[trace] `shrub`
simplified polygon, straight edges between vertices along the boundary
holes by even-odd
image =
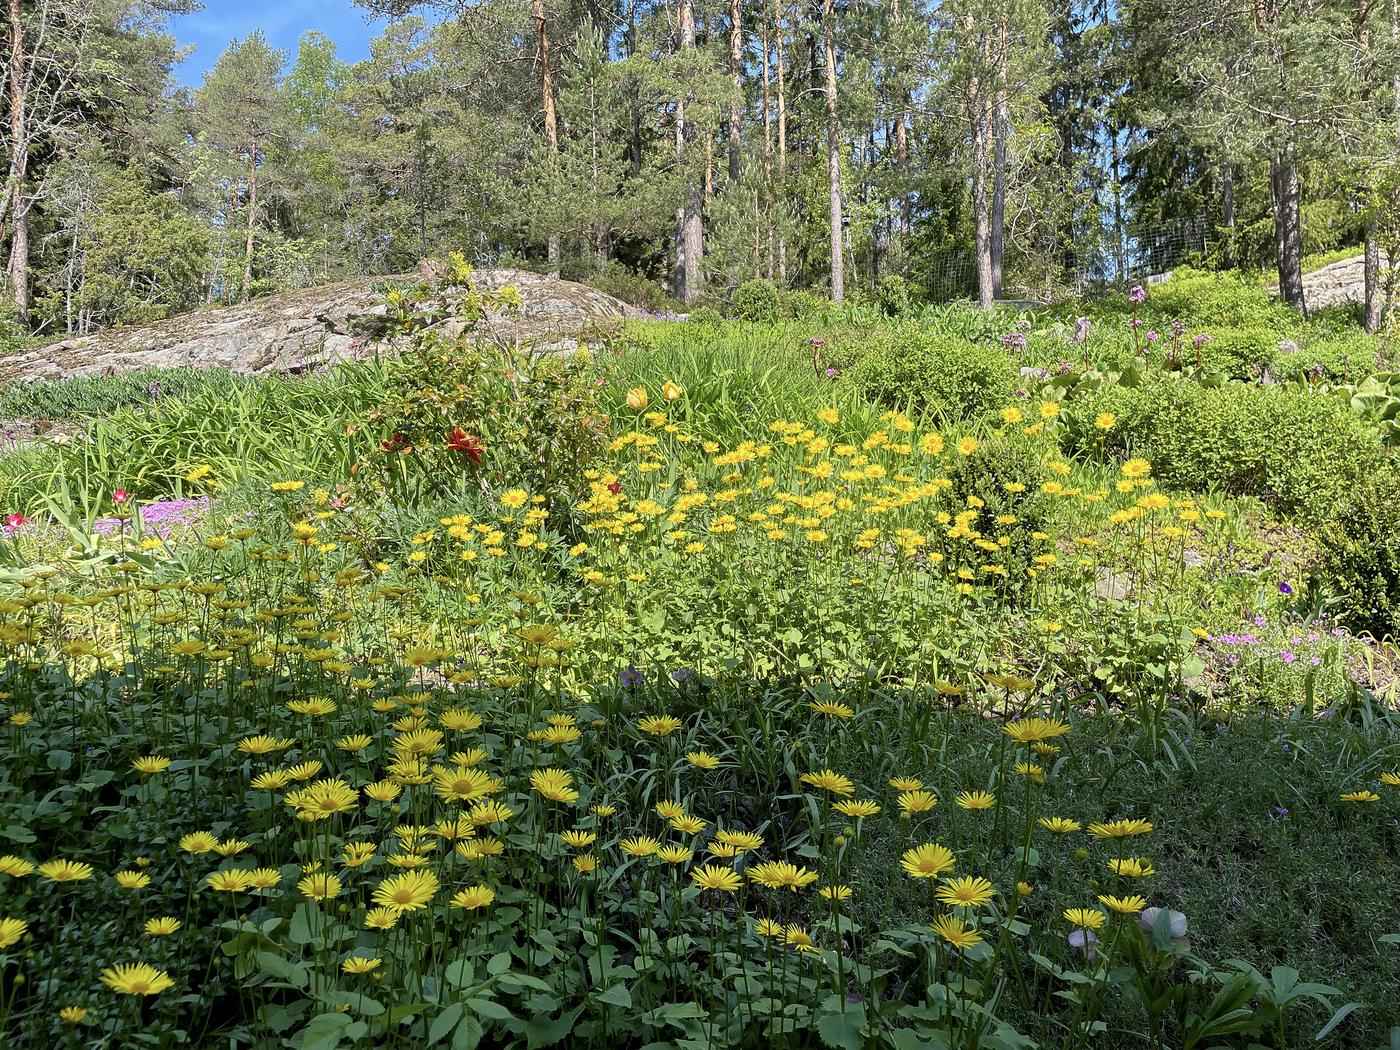
[[[1380,437],[1339,400],[1307,391],[1230,382],[1214,389],[1184,380],[1166,378],[1135,388],[1112,387],[1072,404],[1074,444],[1102,455],[1138,454],[1151,460],[1156,478],[1164,487],[1202,491],[1212,489],[1258,497],[1283,514],[1323,521],[1355,483],[1384,460]],[[1103,441],[1094,443],[1092,421],[1101,411],[1113,412],[1118,421]]]
[[[717,309],[709,305],[700,305],[690,310],[686,316],[689,322],[696,325],[717,326],[723,324],[724,318]]]
[[[1001,348],[979,346],[960,339],[940,336],[909,326],[881,330],[861,341],[854,349],[855,362],[842,379],[868,400],[891,407],[920,411],[929,410],[951,420],[973,418],[1003,406],[1017,389],[1018,373]]]
[[[1273,373],[1281,381],[1294,381],[1355,382],[1377,371],[1379,343],[1375,338],[1359,332],[1331,335],[1306,343],[1296,352],[1280,353],[1273,364]]]
[[[762,278],[747,281],[740,285],[733,295],[733,316],[740,320],[760,322],[770,322],[778,319],[782,309],[781,296],[777,287],[771,280]]]
[[[1142,312],[1144,316],[1183,321],[1193,326],[1204,327],[1213,332],[1217,328],[1258,328],[1282,330],[1299,324],[1299,315],[1255,282],[1239,274],[1180,269],[1166,282],[1151,286]],[[1127,312],[1125,302],[1119,308]]]
[[[1280,335],[1274,331],[1262,329],[1228,329],[1212,329],[1209,339],[1195,352],[1188,343],[1180,352],[1182,364],[1194,364],[1197,355],[1204,370],[1208,373],[1233,379],[1252,380],[1260,378],[1279,356]]]
[[[916,294],[915,287],[903,276],[896,274],[890,274],[881,278],[877,286],[875,296],[877,304],[887,315],[898,316],[911,310],[915,306]]]
[[[1334,602],[1336,619],[1354,631],[1366,631],[1377,637],[1394,636],[1400,626],[1400,470],[1390,467],[1367,476],[1341,506],[1335,517],[1321,528],[1319,536],[1323,552],[1317,574],[1324,591]]]
[[[821,319],[830,305],[829,301],[818,295],[809,291],[799,289],[787,292],[783,299],[783,310],[786,315],[795,319]]]
[[[657,281],[636,273],[619,263],[610,262],[602,270],[586,279],[588,284],[632,306],[654,313],[659,313],[676,310],[679,304],[665,292]]]

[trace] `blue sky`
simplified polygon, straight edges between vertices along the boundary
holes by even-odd
[[[204,74],[233,40],[243,38],[260,28],[273,46],[289,51],[294,59],[299,38],[309,30],[319,30],[335,41],[341,60],[353,61],[367,57],[369,41],[383,29],[383,20],[367,21],[366,11],[349,0],[204,0],[204,10],[170,20],[170,29],[181,44],[194,45],[196,50],[176,71],[177,80],[187,85],[199,86]]]

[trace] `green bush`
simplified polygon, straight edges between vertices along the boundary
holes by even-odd
[[[814,320],[823,318],[831,303],[821,296],[809,291],[799,289],[786,292],[783,298],[783,311],[786,316],[800,320]]]
[[[1185,379],[1161,378],[1136,388],[1110,387],[1071,403],[1066,433],[1073,448],[1103,457],[1138,455],[1151,460],[1157,480],[1166,488],[1221,491],[1260,498],[1282,514],[1322,521],[1360,479],[1384,462],[1384,451],[1378,434],[1337,399],[1304,390],[1236,383],[1210,388]],[[1099,438],[1091,422],[1104,410],[1118,417],[1111,431]]]
[[[900,274],[890,274],[881,278],[877,286],[875,296],[877,304],[886,315],[898,316],[908,312],[915,306],[917,296],[915,286]]]
[[[908,325],[878,331],[857,343],[852,349],[854,364],[841,378],[867,400],[893,408],[906,408],[916,412],[928,410],[950,420],[970,419],[1004,406],[1017,390],[1018,372],[1001,348],[980,346],[961,339],[936,335]]]
[[[724,324],[724,318],[717,309],[709,305],[700,305],[690,310],[687,316],[688,322],[695,325],[718,326]]]
[[[760,278],[747,281],[740,285],[733,295],[733,316],[740,320],[759,322],[770,322],[778,319],[782,310],[782,302],[780,293],[777,287],[771,280]]]
[[[1258,328],[1272,330],[1285,330],[1298,325],[1301,319],[1297,313],[1282,303],[1257,283],[1239,274],[1181,269],[1165,282],[1150,287],[1140,314],[1148,319],[1159,318],[1166,322],[1180,320],[1191,326],[1214,332],[1218,328]],[[1118,308],[1126,313],[1126,303],[1120,303]]]
[[[1272,372],[1281,381],[1308,381],[1314,379],[1328,383],[1356,382],[1377,371],[1380,346],[1377,339],[1360,332],[1330,335],[1302,344],[1297,352],[1280,353],[1273,363]]]
[[[678,310],[679,304],[664,291],[658,282],[636,273],[619,263],[610,262],[602,270],[586,279],[588,284],[632,306],[654,313]]]
[[[1198,358],[1205,373],[1248,381],[1260,378],[1266,369],[1271,369],[1280,352],[1279,343],[1282,338],[1277,332],[1265,329],[1243,329],[1228,328],[1211,330],[1209,341],[1204,342],[1197,352],[1187,342],[1180,352],[1182,364],[1195,364]]]
[[[1322,551],[1317,577],[1325,595],[1332,598],[1335,617],[1352,631],[1367,632],[1378,638],[1395,635],[1400,624],[1400,472],[1391,467],[1366,477],[1344,501],[1335,517],[1323,526],[1319,535]]]

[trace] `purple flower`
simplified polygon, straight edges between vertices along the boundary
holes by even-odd
[[[1194,337],[1192,341],[1193,348],[1199,350],[1207,343],[1212,341],[1212,337],[1206,333],[1201,333]]]
[[[642,673],[636,666],[634,662],[629,661],[627,667],[620,672],[618,679],[621,686],[625,688],[633,688],[643,683],[645,679]]]
[[[834,379],[837,374],[837,369],[829,367],[824,370],[824,376],[830,379]]]
[[[1291,664],[1296,661],[1296,654],[1290,651],[1283,651],[1281,654],[1282,661],[1286,664]]]
[[[1013,331],[1004,333],[1002,337],[1002,342],[1003,346],[1009,349],[1024,349],[1027,343],[1025,335],[1021,332]]]
[[[1149,342],[1155,342],[1160,338],[1159,333],[1155,330],[1150,330],[1146,333],[1146,337]]]
[[[1310,657],[1309,661],[1312,666],[1320,666],[1321,662],[1321,658],[1316,655]]]
[[[819,348],[825,345],[825,340],[818,337],[813,337],[808,339],[808,345],[815,348]]]
[[[1129,328],[1135,331],[1141,327],[1143,323],[1140,318],[1134,317],[1129,322]]]
[[[1273,811],[1275,817],[1281,819],[1287,816],[1289,812],[1287,808],[1280,806],[1274,806]]]
[[[1184,334],[1186,327],[1184,322],[1178,320],[1171,322],[1171,330],[1174,336],[1179,337]]]
[[[1290,584],[1285,581],[1280,581],[1278,588],[1280,594],[1287,596],[1293,594],[1293,589]]]
[[[1143,286],[1139,285],[1134,285],[1130,290],[1128,294],[1129,301],[1134,304],[1139,304],[1144,302],[1146,298],[1146,292]]]

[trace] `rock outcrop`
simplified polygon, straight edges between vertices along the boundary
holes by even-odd
[[[382,286],[385,281],[415,282],[418,274],[393,277],[372,277],[280,294],[240,305],[200,310],[144,326],[110,330],[31,347],[0,359],[0,382],[19,380],[52,380],[75,376],[133,371],[149,367],[221,368],[251,374],[300,372],[342,359],[367,356],[383,345],[377,337],[384,311]],[[520,290],[521,308],[514,314],[487,317],[480,330],[494,339],[563,349],[616,326],[629,310],[621,301],[589,287],[524,271],[478,270],[472,280],[484,292],[514,283]],[[441,323],[448,331],[457,323],[450,317]]]
[[[1364,256],[1358,255],[1329,264],[1304,274],[1304,294],[1308,310],[1323,309],[1350,302],[1363,303],[1365,294],[1364,275]],[[1387,255],[1382,251],[1380,265],[1383,271],[1389,265]],[[1279,294],[1276,282],[1272,288],[1274,295]]]

